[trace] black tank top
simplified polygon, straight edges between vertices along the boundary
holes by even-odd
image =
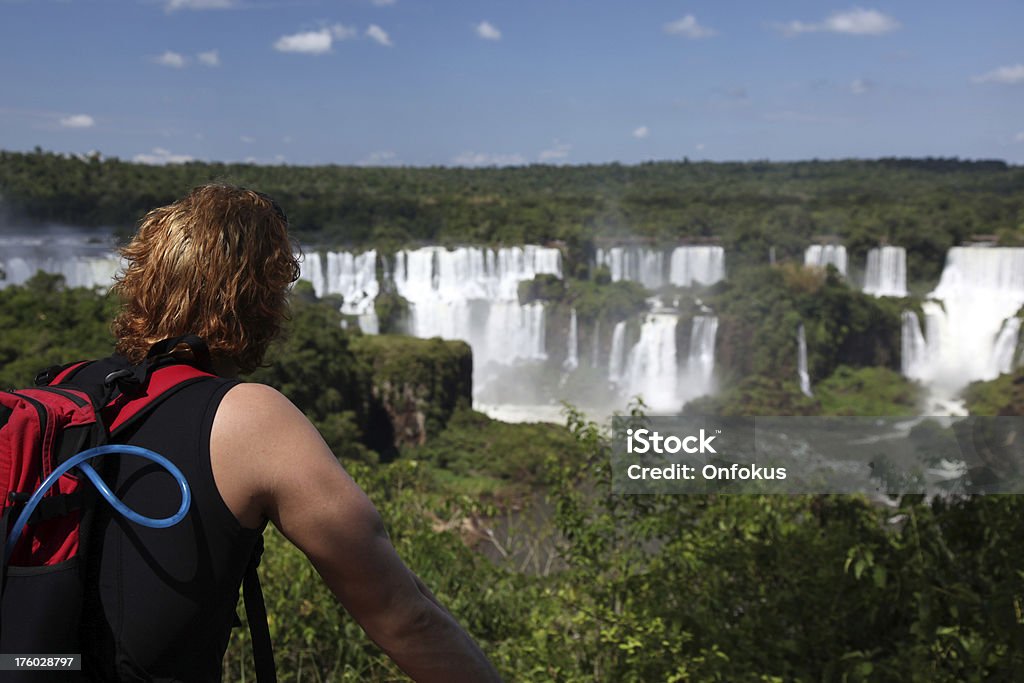
[[[234,622],[240,584],[260,531],[243,528],[223,501],[216,486],[210,462],[210,435],[215,413],[225,393],[238,381],[211,377],[180,388],[153,409],[143,421],[117,440],[161,453],[181,469],[191,487],[192,504],[185,520],[168,529],[151,529],[127,521],[102,501],[98,505],[87,559],[89,576],[83,619],[83,665],[88,677],[97,681],[221,682],[223,657]],[[167,517],[180,506],[180,492],[172,477],[156,465],[134,456],[114,456],[104,474],[116,494],[131,508],[149,517]],[[100,382],[109,372],[128,366],[124,358],[115,357],[88,365],[72,381],[80,386]]]

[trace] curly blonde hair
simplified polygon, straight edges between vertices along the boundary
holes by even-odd
[[[209,184],[196,188],[177,202],[151,211],[144,217],[134,238],[120,251],[126,265],[112,290],[121,298],[121,308],[113,323],[117,352],[137,363],[143,359],[152,344],[166,338],[187,334],[197,334],[206,341],[214,358],[228,358],[243,372],[250,372],[260,365],[269,343],[276,337],[287,316],[287,291],[299,275],[298,246],[289,238],[287,218],[273,200],[259,192],[223,184]]]

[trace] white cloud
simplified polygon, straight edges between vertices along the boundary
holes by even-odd
[[[1018,132],[1014,137],[1014,141],[1018,143],[1024,143],[1024,131],[1020,132]]]
[[[851,93],[855,95],[861,95],[866,93],[874,86],[870,81],[863,79],[856,79],[851,82],[849,88]]]
[[[692,39],[696,39],[710,37],[716,35],[717,31],[705,26],[700,25],[694,15],[687,15],[682,18],[664,25],[665,32],[672,35],[680,35]]]
[[[247,144],[250,144],[255,142],[255,138],[248,136],[244,135],[240,136],[240,141]]]
[[[464,166],[513,166],[526,164],[526,160],[521,154],[498,154],[476,153],[467,151],[459,155],[452,160],[455,165]]]
[[[379,7],[390,6],[395,4],[396,0],[371,0],[373,5]]]
[[[387,32],[379,26],[375,24],[371,24],[366,30],[365,35],[381,45],[386,46],[392,46],[393,44]]]
[[[794,36],[804,33],[827,32],[851,35],[881,35],[898,29],[901,25],[897,20],[876,10],[856,7],[847,11],[834,13],[822,22],[812,23],[797,20],[775,25],[785,36]]]
[[[486,40],[497,41],[501,40],[502,35],[500,30],[492,24],[485,20],[478,24],[475,28],[477,35],[481,38]]]
[[[157,147],[152,149],[151,153],[144,153],[138,154],[132,159],[136,163],[155,165],[186,163],[194,160],[194,158],[188,155],[174,154],[165,148]]]
[[[353,26],[349,26],[339,23],[331,27],[331,33],[334,39],[341,41],[357,38],[359,33],[358,28]]]
[[[212,67],[216,67],[220,66],[220,60],[218,50],[209,50],[211,51],[202,52],[197,54],[197,58],[200,63],[206,66]]]
[[[698,151],[702,151],[706,148],[704,143],[697,143],[695,146],[695,150]]]
[[[273,45],[274,49],[283,52],[291,52],[307,54],[322,54],[330,52],[333,40],[332,32],[326,28],[315,31],[311,31],[282,36]]]
[[[973,77],[971,80],[976,83],[983,83],[990,82],[1006,84],[1014,84],[1024,82],[1024,64],[1019,63],[1011,66],[1003,66],[981,75]]]
[[[568,159],[571,149],[571,145],[555,140],[552,147],[541,151],[538,156],[538,160],[542,163],[561,163]]]
[[[166,12],[172,12],[184,9],[193,10],[229,9],[238,6],[237,0],[167,0],[165,7]]]
[[[186,64],[186,58],[181,54],[168,50],[156,58],[156,62],[161,65],[173,68],[183,68]]]
[[[75,114],[64,117],[59,120],[61,127],[76,129],[90,128],[95,125],[95,121],[92,116],[85,114]]]
[[[640,126],[632,131],[632,136],[638,139],[643,139],[648,137],[650,132],[649,128],[646,126]]]

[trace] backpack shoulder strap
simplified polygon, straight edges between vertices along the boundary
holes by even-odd
[[[34,379],[35,386],[47,386],[61,384],[70,380],[81,370],[93,361],[77,361],[60,366],[51,366],[38,373]]]
[[[270,636],[265,603],[257,569],[264,549],[262,528],[243,578],[243,596],[247,620],[252,643],[257,683],[276,683],[277,679],[272,644]]]
[[[203,379],[216,376],[187,364],[181,363],[159,367],[152,371],[141,394],[122,394],[103,408],[104,420],[112,436],[128,428],[179,389]]]

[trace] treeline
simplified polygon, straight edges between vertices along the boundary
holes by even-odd
[[[764,263],[772,246],[779,258],[798,257],[814,237],[836,236],[847,245],[856,264],[868,249],[882,242],[908,247],[912,279],[937,278],[946,249],[976,234],[997,234],[1005,245],[1024,243],[1024,168],[995,161],[968,162],[951,159],[905,159],[724,163],[677,161],[635,165],[533,166],[501,168],[394,168],[266,166],[196,162],[156,167],[109,159],[52,154],[38,149],[33,153],[0,152],[0,201],[11,219],[85,226],[111,226],[127,232],[147,210],[177,199],[192,186],[216,180],[254,187],[275,196],[287,212],[297,236],[307,243],[335,246],[374,246],[389,248],[419,243],[565,243],[571,260],[585,261],[596,240],[634,238],[665,245],[688,239],[716,239],[727,248],[731,267]]]

